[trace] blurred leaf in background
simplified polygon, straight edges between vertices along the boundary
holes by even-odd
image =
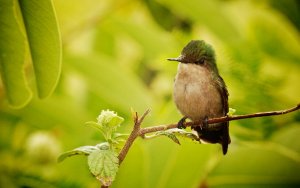
[[[61,78],[54,93],[48,99],[40,100],[33,96],[33,100],[24,108],[17,110],[9,108],[2,85],[0,92],[0,187],[98,187],[99,183],[89,174],[84,157],[75,157],[61,164],[57,164],[50,158],[43,159],[43,152],[51,152],[50,156],[59,155],[61,151],[66,151],[82,145],[95,145],[104,138],[85,126],[83,122],[92,121],[102,109],[112,109],[125,119],[121,131],[129,133],[133,125],[130,112],[131,107],[140,113],[152,107],[152,114],[146,118],[143,126],[147,126],[178,122],[180,116],[172,100],[173,79],[176,73],[177,64],[166,62],[166,58],[177,56],[184,45],[192,39],[203,39],[216,48],[218,68],[228,87],[230,107],[237,110],[235,115],[288,108],[300,102],[300,42],[299,38],[300,4],[298,0],[265,0],[261,1],[223,0],[194,0],[186,1],[170,0],[140,1],[118,0],[96,1],[53,0],[53,4],[56,12],[61,34],[63,53]],[[232,139],[227,156],[222,156],[219,145],[207,145],[181,141],[181,147],[165,137],[146,141],[139,139],[135,142],[121,166],[112,187],[282,187],[299,187],[300,147],[298,139],[300,120],[299,112],[282,116],[258,118],[231,122],[230,132]],[[14,57],[22,67],[24,57],[25,39],[21,37],[22,43],[0,42],[1,49],[8,50],[11,45],[19,51]],[[38,146],[33,141],[37,134],[49,150],[35,152],[44,160],[32,160],[32,148]],[[14,17],[9,13],[0,21],[18,27]],[[49,46],[41,45],[36,47],[50,57],[53,55]],[[0,27],[1,34],[8,33],[5,28]],[[31,79],[34,73],[28,70],[27,75]],[[43,71],[50,70],[44,65],[40,66]],[[27,87],[22,86],[25,96]],[[37,36],[47,41],[45,36]],[[20,91],[12,88],[12,92]],[[20,68],[13,71],[24,70]]]
[[[61,42],[57,23],[52,1],[48,0],[39,2],[37,1],[24,1],[10,0],[1,2],[0,9],[0,29],[0,70],[2,82],[5,89],[8,101],[12,107],[19,108],[23,107],[28,104],[28,103],[32,97],[32,89],[28,86],[33,76],[26,73],[29,72],[29,64],[32,58],[33,70],[35,77],[38,95],[40,98],[44,98],[52,94],[57,84],[61,68]]]

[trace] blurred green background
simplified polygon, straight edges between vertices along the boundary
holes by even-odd
[[[181,117],[172,100],[173,79],[176,73],[177,63],[167,62],[166,58],[178,56],[183,46],[193,39],[202,39],[211,44],[216,50],[219,71],[227,84],[230,95],[229,102],[231,107],[237,110],[236,114],[242,114],[289,108],[300,102],[300,42],[299,38],[300,20],[300,1],[292,0],[264,0],[260,1],[240,0],[212,0],[208,1],[192,0],[187,1],[173,0],[108,0],[104,1],[88,0],[54,0],[63,44],[63,61],[62,74],[56,90],[49,98],[41,100],[36,97],[24,108],[18,110],[9,108],[2,85],[0,91],[0,187],[99,187],[99,182],[89,173],[85,156],[71,157],[59,165],[55,160],[63,152],[84,145],[95,145],[103,139],[93,130],[83,125],[88,121],[94,121],[102,109],[112,109],[125,118],[121,131],[129,133],[132,127],[130,107],[142,114],[146,109],[151,108],[151,115],[146,118],[143,127],[177,122]],[[300,187],[300,112],[295,112],[287,115],[243,120],[231,122],[230,131],[232,142],[227,155],[223,156],[219,145],[201,145],[186,141],[182,141],[180,146],[163,137],[145,141],[140,138],[136,141],[122,164],[112,187],[144,187],[148,188],[181,187]]]

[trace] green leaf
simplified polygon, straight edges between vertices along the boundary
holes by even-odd
[[[172,134],[176,137],[180,137],[186,139],[190,141],[197,141],[199,144],[199,138],[197,134],[193,132],[184,130],[183,129],[173,128],[175,129],[170,129],[162,132],[165,132],[167,134]]]
[[[59,30],[53,5],[51,0],[45,0],[41,1],[19,1],[28,39],[31,54],[36,78],[36,82],[38,93],[40,98],[44,98],[50,95],[54,90],[57,84],[61,70],[61,64],[62,50]]]
[[[118,153],[122,148],[123,146],[126,141],[127,137],[128,139],[129,134],[114,133],[112,136],[112,140],[111,144],[114,150],[116,150]]]
[[[68,157],[70,157],[76,155],[88,155],[95,151],[99,150],[99,146],[81,146],[83,147],[79,147],[70,151],[64,153],[59,156],[58,161],[59,162],[61,162]]]
[[[114,133],[119,125],[124,121],[124,119],[116,114],[114,111],[106,110],[102,110],[100,115],[99,115],[97,119],[99,121],[95,122],[91,121],[90,122],[86,122],[86,125],[94,128],[100,131],[103,136],[104,136],[105,140],[111,143],[117,143],[117,137],[121,137],[124,135],[119,135]]]
[[[118,114],[113,111],[107,110],[102,110],[100,115],[98,116],[97,121],[98,119],[98,124],[102,125],[104,127],[114,128],[120,125],[124,120],[123,118],[117,115]]]
[[[120,125],[124,120],[122,117],[118,116],[113,116],[115,117],[112,117],[108,124],[108,126],[112,127],[116,127]]]
[[[184,138],[191,141],[197,141],[199,144],[199,139],[198,135],[194,132],[187,131],[182,129],[174,128],[175,129],[170,129],[166,131],[176,135],[177,136],[182,137],[180,138]]]
[[[176,143],[180,145],[180,142],[178,138],[176,137],[180,136],[182,138],[189,139],[187,140],[197,141],[199,144],[199,139],[198,135],[192,132],[183,130],[182,129],[174,128],[175,129],[171,129],[164,131],[159,131],[154,134],[146,136],[144,137],[147,138],[145,139],[154,138],[158,136],[166,136],[172,140]]]
[[[0,69],[1,77],[3,84],[5,88],[9,103],[14,107],[18,108],[22,107],[27,104],[32,97],[32,94],[27,84],[24,71],[24,66],[25,60],[27,56],[26,49],[26,35],[22,21],[22,15],[21,17],[18,1],[14,0],[8,1],[1,1],[0,6]]]
[[[98,116],[97,121],[98,122],[87,122],[86,125],[98,129],[102,134],[106,140],[107,141],[111,142],[112,141],[112,137],[116,135],[113,135],[117,128],[124,120],[123,118],[117,115],[118,114],[113,111],[107,110],[102,110],[100,115]]]
[[[229,112],[226,114],[229,116],[233,116],[236,111],[237,110],[233,108],[229,108]]]
[[[61,66],[61,43],[54,11],[52,1],[48,0],[42,1],[19,1],[13,0],[1,2],[0,9],[0,70],[2,81],[6,91],[9,103],[14,107],[20,108],[26,105],[32,97],[32,94],[29,87],[28,87],[24,71],[24,66],[25,62],[29,62],[31,52],[38,90],[40,98],[43,98],[51,94],[57,83],[60,74]],[[30,48],[30,54],[29,52],[28,43]]]
[[[97,123],[103,131],[102,133],[105,138],[107,141],[111,141],[112,135],[116,130],[117,128],[124,120],[123,118],[117,115],[118,114],[113,111],[107,110],[102,110],[100,115],[98,116],[97,121],[98,121]]]
[[[129,134],[115,133],[114,133],[112,138],[115,139],[121,139],[126,138],[130,135]]]
[[[161,135],[166,136],[176,143],[180,145],[180,143],[178,139],[174,133],[166,131],[160,131],[154,134],[156,135],[153,136],[160,136]]]
[[[101,150],[108,150],[110,148],[110,144],[107,142],[102,142],[104,143],[97,144],[96,147]]]
[[[87,122],[84,124],[90,127],[94,128],[98,130],[103,134],[104,134],[103,130],[101,125],[95,122],[91,121]]]
[[[116,153],[111,150],[97,150],[93,152],[88,156],[88,162],[89,168],[92,174],[100,181],[102,185],[106,186],[110,186],[111,184],[114,180],[119,166],[119,161]]]

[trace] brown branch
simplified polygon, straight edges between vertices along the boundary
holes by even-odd
[[[139,132],[141,128],[140,127],[141,124],[146,116],[149,114],[150,110],[149,108],[142,116],[141,118],[138,118],[138,114],[136,113],[135,113],[133,118],[134,120],[134,127],[131,133],[126,141],[125,145],[123,147],[118,156],[119,162],[119,164],[121,164],[128,152],[135,139],[139,136],[140,136]]]
[[[300,104],[298,104],[298,105],[292,108],[284,110],[277,111],[263,112],[256,113],[252,114],[242,115],[228,116],[217,118],[209,119],[208,122],[210,124],[222,122],[235,120],[244,119],[259,117],[272,116],[281,115],[289,113],[300,109]]]
[[[119,164],[121,164],[128,152],[135,139],[139,136],[144,136],[145,134],[175,128],[177,128],[177,123],[173,124],[163,125],[154,126],[150,127],[142,128],[140,126],[146,116],[149,114],[150,110],[149,109],[141,116],[143,117],[139,118],[137,113],[135,113],[133,118],[134,120],[134,127],[126,142],[118,156],[119,160]],[[231,121],[235,120],[252,118],[259,117],[270,116],[281,115],[289,113],[300,109],[300,104],[292,108],[278,111],[261,112],[252,114],[242,115],[227,116],[215,118],[208,119],[208,124],[220,123],[222,122]],[[186,126],[200,125],[203,122],[186,122],[185,125]]]
[[[242,115],[226,116],[216,118],[212,118],[208,119],[208,124],[220,123],[223,122],[236,120],[252,118],[258,117],[273,116],[286,114],[300,109],[300,104],[298,104],[298,105],[292,108],[278,111],[262,112],[255,113],[251,114]],[[168,129],[177,128],[177,123],[174,124],[162,125],[144,128],[143,128],[139,131],[141,136],[145,134],[153,132],[166,130]],[[194,122],[187,122],[184,124],[186,127],[195,125],[199,125],[203,123],[200,121],[196,121]]]

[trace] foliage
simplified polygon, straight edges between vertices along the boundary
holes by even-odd
[[[123,140],[124,134],[116,133],[117,129],[124,120],[122,117],[118,116],[115,112],[108,110],[102,110],[101,114],[97,117],[97,122],[86,122],[87,125],[96,129],[101,133],[105,140],[95,146],[82,146],[61,154],[58,159],[58,163],[62,161],[68,157],[76,155],[87,155],[89,168],[91,173],[101,182],[102,186],[110,186],[113,181],[115,180],[119,165],[123,159],[119,157],[121,153],[118,146],[123,145],[122,142],[126,140],[124,138]],[[179,139],[176,137],[179,136],[193,140],[199,141],[197,134],[183,130],[175,128],[162,131],[158,131],[151,135],[143,135],[144,138],[153,138],[161,135],[166,136],[172,140],[176,143],[180,145]],[[136,121],[140,121],[139,124],[143,120],[138,120],[137,114],[135,114]],[[131,140],[132,143],[135,140]],[[129,136],[128,140],[131,138]]]
[[[199,138],[197,134],[193,132],[184,130],[183,129],[173,128],[174,129],[170,129],[163,131],[158,131],[151,135],[149,135],[145,136],[146,139],[153,138],[160,136],[165,136],[169,138],[177,144],[181,145],[179,140],[178,137],[183,138],[187,140],[196,141],[199,143],[201,143],[200,142]]]
[[[63,151],[82,145],[96,145],[106,139],[80,124],[94,117],[102,109],[115,109],[124,119],[124,126],[119,127],[120,132],[127,132],[131,131],[130,110],[131,106],[140,113],[151,107],[152,113],[142,125],[147,126],[176,122],[181,118],[172,100],[172,86],[177,64],[165,61],[166,58],[177,57],[182,47],[192,39],[202,39],[211,44],[216,50],[218,68],[228,87],[230,107],[237,109],[237,114],[242,114],[287,108],[299,103],[300,84],[299,1],[293,0],[234,1],[216,0],[205,1],[199,0],[182,1],[174,0],[137,1],[121,0],[93,1],[54,0],[53,5],[56,11],[64,51],[61,78],[54,93],[48,98],[41,100],[36,97],[39,91],[29,90],[34,76],[41,81],[41,87],[52,87],[59,71],[50,71],[48,65],[59,66],[58,60],[43,65],[43,70],[53,75],[51,84],[40,79],[28,64],[29,53],[26,36],[17,33],[25,33],[19,28],[27,29],[25,22],[21,22],[13,15],[23,15],[23,8],[18,14],[10,9],[3,10],[1,3],[0,36],[0,51],[15,49],[10,54],[14,54],[5,63],[10,73],[6,75],[2,70],[5,59],[1,56],[1,75],[3,85],[0,90],[0,187],[98,187],[98,182],[88,175],[88,169],[82,164],[84,159],[79,157],[57,165],[52,159],[44,160],[33,160],[31,153],[30,137],[40,131],[47,133],[42,135],[44,147],[56,148],[40,152],[41,159],[48,155],[57,156]],[[298,140],[300,119],[299,112],[281,116],[259,118],[230,122],[230,132],[232,140],[227,155],[222,157],[219,145],[197,144],[182,141],[180,147],[163,137],[147,141],[139,140],[135,142],[119,170],[112,187],[287,187],[298,187],[300,183],[298,175],[300,168],[300,145]],[[39,45],[38,50],[44,52],[50,59],[55,53],[50,49],[52,45]],[[24,107],[18,110],[9,108],[8,103],[12,94],[19,98],[11,105]],[[49,37],[36,33],[38,38],[47,43]],[[4,33],[17,39],[3,40]],[[33,93],[31,101],[25,107],[23,101],[28,101],[31,92]],[[52,26],[55,21],[42,21]],[[20,27],[19,23],[24,23],[24,27]],[[11,29],[2,26],[8,24]],[[61,51],[59,45],[56,50]],[[47,31],[56,31],[52,28]]]
[[[119,166],[119,161],[117,157],[118,153],[118,146],[122,140],[120,140],[120,136],[114,136],[120,134],[115,134],[118,126],[122,123],[124,119],[116,114],[115,112],[108,110],[102,110],[101,114],[97,117],[97,122],[88,122],[87,125],[95,128],[101,132],[105,139],[105,142],[100,143],[95,146],[83,146],[62,154],[58,159],[59,162],[63,161],[65,158],[76,155],[88,155],[88,163],[90,171],[101,183],[102,185],[106,186],[110,186],[114,180]]]
[[[60,73],[61,65],[61,43],[55,14],[51,0],[41,1],[24,1],[10,0],[1,2],[0,9],[0,17],[1,21],[0,34],[0,54],[1,58],[0,63],[0,70],[2,79],[6,92],[9,103],[14,107],[22,107],[26,105],[32,97],[32,93],[30,88],[29,83],[32,78],[28,78],[27,71],[28,73],[30,59],[32,58],[33,68],[36,80],[36,84],[39,97],[44,98],[52,94],[57,84]]]

